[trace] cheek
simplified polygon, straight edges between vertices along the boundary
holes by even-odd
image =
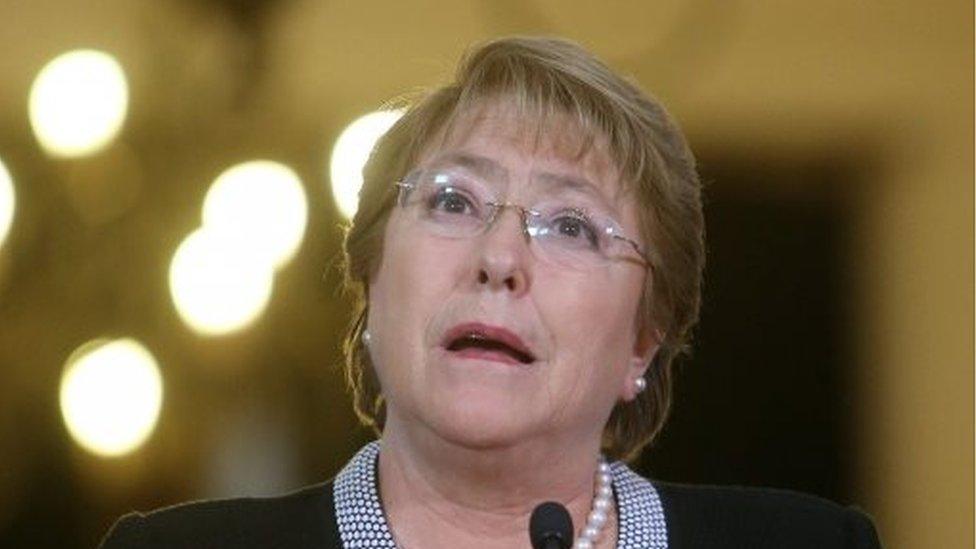
[[[427,239],[415,239],[411,234],[397,231],[392,219],[387,231],[381,266],[370,288],[369,327],[376,343],[373,350],[377,368],[381,370],[385,364],[406,362],[411,364],[419,360],[434,335],[427,332],[434,317],[451,289],[451,279],[456,268],[451,259],[453,254]]]
[[[627,277],[602,277],[592,276],[573,281],[570,288],[548,287],[546,303],[539,306],[551,331],[557,359],[562,368],[560,383],[569,391],[577,393],[579,398],[593,395],[594,391],[606,393],[606,398],[614,399],[628,368],[633,346],[636,313],[640,294],[640,286]]]

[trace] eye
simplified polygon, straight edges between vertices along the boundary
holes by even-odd
[[[454,215],[477,215],[477,209],[476,202],[471,199],[462,191],[452,186],[444,186],[434,189],[427,202],[427,210],[433,213],[440,213]]]
[[[561,239],[580,245],[584,243],[589,247],[593,249],[599,249],[599,242],[598,231],[590,220],[582,213],[573,211],[560,214],[552,218],[550,222],[550,234],[553,234]]]

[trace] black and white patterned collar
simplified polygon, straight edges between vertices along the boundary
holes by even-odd
[[[335,478],[333,491],[337,523],[343,547],[350,549],[397,548],[388,526],[379,497],[376,479],[377,461],[380,449],[380,441],[374,441],[362,448]],[[618,512],[618,538],[617,549],[666,549],[668,545],[665,518],[661,502],[656,490],[650,482],[632,471],[620,461],[611,464],[614,490]]]

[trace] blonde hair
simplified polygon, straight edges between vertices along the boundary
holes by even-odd
[[[377,143],[363,171],[364,180],[358,210],[345,234],[345,286],[355,299],[355,315],[344,343],[346,378],[358,417],[379,432],[384,424],[385,410],[380,388],[361,338],[368,311],[368,285],[382,258],[385,227],[396,198],[393,183],[413,169],[421,153],[449,131],[456,116],[498,100],[514,105],[523,119],[536,122],[537,139],[543,136],[550,120],[567,117],[581,129],[580,155],[598,139],[604,144],[621,177],[622,189],[632,193],[638,205],[641,234],[647,245],[652,275],[647,277],[636,321],[640,331],[654,330],[660,337],[660,347],[645,375],[648,388],[632,401],[618,403],[604,428],[603,449],[613,459],[631,459],[661,431],[671,404],[674,359],[687,351],[693,325],[697,322],[704,257],[704,229],[700,185],[693,156],[682,133],[661,105],[630,82],[614,74],[605,64],[576,44],[562,39],[517,37],[493,40],[471,50],[462,60],[453,82],[429,92],[409,104],[404,115]]]

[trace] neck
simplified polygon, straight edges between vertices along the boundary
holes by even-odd
[[[465,446],[445,439],[422,427],[407,430],[406,424],[391,416],[385,426],[379,461],[380,495],[391,527],[400,547],[525,547],[529,545],[528,530],[529,517],[535,506],[545,501],[558,501],[568,508],[577,532],[585,524],[594,496],[594,477],[598,461],[599,440],[596,436],[590,444],[552,441],[486,448]],[[615,515],[604,529],[603,542],[615,539]]]

